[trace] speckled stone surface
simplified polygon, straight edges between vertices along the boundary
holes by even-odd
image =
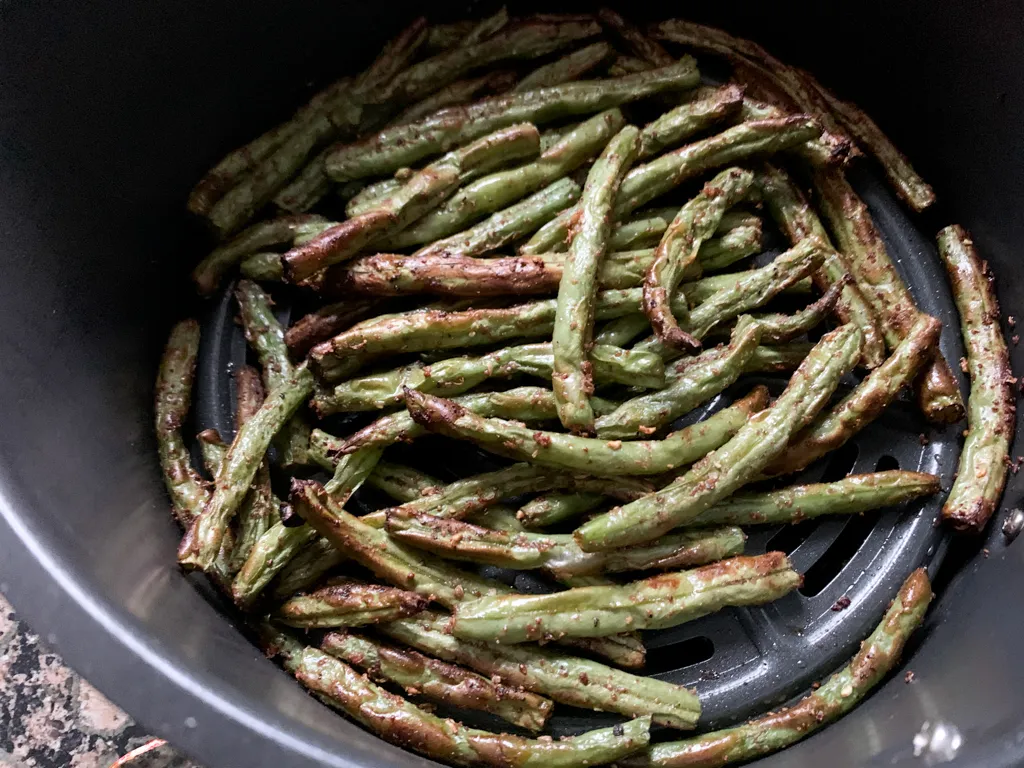
[[[63,664],[61,658],[45,646],[33,632],[19,622],[10,604],[0,596],[0,766],[18,768],[106,768],[123,755],[151,741],[153,737],[88,683]],[[124,764],[126,768],[199,768],[195,764],[164,745]]]

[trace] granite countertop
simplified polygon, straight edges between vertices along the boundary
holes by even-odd
[[[59,655],[52,651],[18,619],[10,604],[0,596],[0,766],[14,768],[107,768],[123,755],[151,743],[154,737],[108,700],[95,688],[65,665]],[[120,763],[123,768],[200,768],[169,746],[157,744],[143,754]]]

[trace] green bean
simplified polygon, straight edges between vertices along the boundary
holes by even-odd
[[[267,251],[255,253],[244,258],[239,267],[240,274],[245,278],[261,282],[284,282],[283,266],[281,259],[281,253]]]
[[[566,253],[556,253],[476,259],[463,254],[479,251],[468,238],[460,243],[451,238],[410,256],[395,254],[379,254],[361,257],[331,270],[325,278],[324,292],[333,295],[356,293],[380,296],[394,296],[424,293],[472,297],[541,294],[556,291],[569,258]],[[654,258],[654,249],[609,252],[599,267],[598,280],[602,290],[638,287]],[[753,232],[754,242],[750,242],[751,232],[744,227],[729,232],[721,238],[704,242],[698,254],[701,263],[687,270],[686,277],[695,277],[707,262],[726,264],[749,255],[759,248],[759,234]],[[579,195],[576,187],[572,197]]]
[[[429,243],[457,232],[485,215],[505,208],[519,200],[559,180],[598,154],[625,122],[620,110],[613,107],[582,123],[564,136],[534,162],[494,173],[474,181],[457,191],[450,199],[408,228],[389,239],[388,245],[398,248]]]
[[[688,300],[692,304],[699,304],[706,301],[715,294],[724,289],[733,290],[745,280],[758,274],[757,268],[743,271],[707,276],[688,284],[685,289]],[[804,278],[789,285],[782,290],[780,295],[799,296],[806,296],[811,294],[813,286],[811,278]]]
[[[695,339],[701,339],[718,324],[765,304],[784,290],[814,271],[820,266],[829,248],[818,240],[807,238],[782,254],[769,264],[739,277],[731,284],[708,297],[691,311],[684,329]],[[637,344],[635,348],[658,353],[665,357],[672,357],[676,351],[655,336]],[[686,300],[682,297],[678,297],[673,303],[673,311]]]
[[[331,191],[331,181],[327,178],[324,168],[324,160],[329,150],[323,149],[305,165],[295,178],[273,195],[272,201],[274,206],[283,211],[290,213],[299,213],[307,211],[314,206]]]
[[[739,493],[717,503],[688,523],[687,528],[717,525],[750,525],[795,523],[825,515],[849,515],[892,506],[923,496],[932,495],[940,490],[939,478],[934,475],[907,471],[894,470],[848,476],[838,481],[794,486],[766,492]]]
[[[618,346],[624,346],[630,343],[640,334],[649,330],[649,324],[645,315],[641,313],[627,315],[617,318],[606,323],[599,329],[594,338],[595,344],[608,344]]]
[[[621,78],[567,84],[539,90],[490,98],[465,107],[447,109],[416,122],[384,129],[357,142],[335,147],[326,160],[328,174],[337,182],[386,175],[454,145],[482,136],[504,126],[526,121],[538,124],[576,115],[590,114],[665,91],[692,88],[700,78],[693,58],[685,57],[672,66]]]
[[[536,140],[532,132],[523,136],[523,140],[511,142],[505,145],[502,151],[479,156],[473,165],[460,172],[457,187],[463,187],[478,179],[508,166],[515,165],[516,161],[536,159],[541,149],[539,134]],[[375,208],[393,205],[395,195],[417,172],[411,169],[405,168],[397,170],[394,178],[367,187],[360,198],[354,198],[346,208],[346,214],[352,218]]]
[[[553,363],[551,343],[506,347],[479,357],[460,357],[437,361],[428,365],[416,363],[397,369],[341,382],[333,387],[318,389],[312,405],[321,417],[334,413],[377,410],[401,402],[405,389],[447,396],[464,393],[490,379],[508,378],[523,374],[551,379]],[[595,344],[590,351],[589,356],[596,381],[657,388],[664,385],[665,375],[664,364],[657,355]]]
[[[668,40],[724,58],[733,66],[735,76],[755,90],[765,94],[770,102],[789,101],[796,105],[798,109],[814,116],[822,125],[826,132],[822,139],[836,156],[844,157],[856,150],[819,94],[805,82],[798,70],[781,62],[756,43],[733,36],[719,29],[676,19],[671,19],[652,26],[649,32],[655,39]]]
[[[363,109],[356,94],[341,92],[336,102],[325,111],[317,113],[262,160],[259,166],[243,178],[211,207],[206,216],[220,238],[231,234],[253,217],[293,175],[303,167],[310,155],[329,140],[354,132],[363,116]]]
[[[816,284],[822,292],[841,280],[848,279],[836,308],[836,314],[843,323],[852,322],[860,327],[865,337],[863,360],[866,367],[875,368],[885,360],[885,343],[875,311],[854,279],[845,257],[837,251],[830,249],[821,269],[813,276]],[[801,190],[785,171],[773,164],[766,162],[761,167],[758,177],[758,184],[765,202],[776,224],[793,245],[808,237],[817,237],[826,243],[830,242],[827,232]]]
[[[595,492],[621,499],[636,499],[651,491],[653,487],[650,483],[637,479],[590,477],[533,465],[523,462],[496,471],[483,473],[457,481],[420,498],[407,502],[393,510],[398,514],[426,513],[448,519],[461,519],[486,508],[501,500],[525,494],[568,488]],[[374,527],[383,527],[386,517],[386,510],[362,516],[361,521]]]
[[[553,708],[551,701],[535,694],[518,690],[501,684],[452,664],[428,657],[415,651],[385,644],[377,640],[345,633],[332,632],[324,638],[321,645],[322,649],[347,663],[364,670],[374,678],[382,682],[392,682],[400,686],[410,695],[420,696],[451,706],[488,712],[522,728],[537,731],[542,729]]]
[[[749,121],[785,117],[793,111],[788,107],[784,109],[775,105],[781,102],[770,86],[766,89],[763,68],[759,71],[753,67],[734,67],[733,80],[744,89],[745,94],[738,118],[743,121]],[[830,133],[824,133],[820,136],[786,150],[784,154],[800,158],[812,167],[843,166],[859,154],[857,147],[850,141]],[[753,97],[755,93],[772,102],[762,101]]]
[[[384,531],[367,524],[367,520],[353,517],[316,482],[293,480],[293,501],[302,517],[351,559],[396,585],[432,599],[450,608],[467,596],[476,597],[495,591],[509,591],[504,586],[442,563],[428,565],[414,552],[392,541]],[[624,635],[595,641],[574,641],[574,645],[592,653],[605,655],[623,665],[643,665],[643,646],[632,636]]]
[[[644,281],[644,310],[660,342],[674,348],[693,351],[700,348],[700,342],[681,328],[671,308],[671,298],[675,295],[688,267],[698,262],[698,251],[702,243],[713,235],[725,211],[745,197],[753,182],[753,173],[737,168],[730,168],[716,175],[693,200],[683,206],[664,234]]]
[[[664,629],[687,622],[729,606],[759,605],[779,599],[801,585],[802,579],[782,552],[772,552],[755,557],[738,557],[686,571],[661,574],[628,584],[574,588],[565,591],[538,595],[502,595],[463,602],[456,608],[451,630],[460,639],[511,644],[568,637],[598,637],[634,629]]]
[[[688,522],[750,481],[783,451],[794,434],[807,425],[826,403],[838,384],[840,378],[851,370],[859,358],[862,335],[855,326],[848,324],[825,335],[793,375],[785,391],[773,405],[750,419],[730,441],[700,461],[684,475],[659,491],[623,507],[616,508],[584,524],[575,531],[576,540],[585,551],[597,551],[650,541],[663,533]]]
[[[407,407],[414,420],[430,429],[455,438],[467,439],[496,454],[554,468],[622,479],[622,475],[656,475],[695,461],[726,442],[756,413],[767,405],[767,390],[757,387],[751,394],[705,421],[683,429],[661,440],[620,442],[533,430],[508,420],[482,418],[454,402],[411,391],[406,397]]]
[[[895,668],[908,638],[920,625],[933,595],[925,569],[921,568],[913,572],[905,582],[878,626],[861,645],[858,652],[849,665],[838,672],[795,705],[767,714],[743,724],[681,741],[662,743],[649,748],[646,753],[621,763],[628,768],[714,768],[735,762],[744,762],[785,748],[850,711]]]
[[[588,400],[594,386],[592,366],[588,364],[587,350],[592,340],[599,267],[605,255],[611,230],[611,214],[622,180],[638,154],[639,130],[628,125],[612,138],[590,170],[579,205],[580,215],[575,224],[559,288],[552,334],[553,366],[552,381],[560,420],[565,427],[577,432],[592,432],[595,416]]]
[[[599,31],[594,22],[572,20],[563,22],[542,22],[524,21],[506,26],[484,40],[450,49],[407,68],[383,87],[373,98],[378,103],[411,103],[452,82],[468,72],[497,62],[520,59],[527,60],[542,56],[565,47],[574,42],[595,36]]]
[[[385,531],[370,526],[350,514],[314,481],[293,480],[292,500],[303,519],[335,545],[338,550],[379,577],[399,587],[429,598],[451,608],[466,596],[481,596],[500,588],[498,584],[442,563],[425,564],[417,553],[391,540]]]
[[[344,562],[346,558],[327,540],[321,537],[314,540],[291,557],[272,582],[269,590],[271,602],[281,602],[287,600],[299,593],[309,589],[320,583],[324,576]]]
[[[702,273],[721,271],[742,260],[761,252],[763,233],[759,220],[757,225],[738,227],[729,231],[720,237],[703,242],[698,252],[698,259]]]
[[[583,553],[569,534],[537,534],[518,531],[495,531],[465,522],[421,513],[405,513],[395,510],[388,512],[386,526],[390,535],[400,541],[450,559],[524,570],[544,568],[558,578],[619,572],[690,567],[716,561],[742,553],[745,537],[738,528],[682,533],[664,537],[655,544],[619,550],[612,553]]]
[[[847,283],[851,278],[847,277],[831,285],[824,295],[793,314],[783,314],[777,313],[754,316],[761,329],[763,340],[776,343],[789,342],[821,324],[832,312],[838,302]]]
[[[744,123],[727,129],[719,134],[687,145],[634,168],[623,182],[615,208],[615,218],[621,220],[640,207],[675,188],[688,179],[713,168],[741,161],[753,156],[777,152],[819,135],[820,129],[814,121],[803,115],[784,118]],[[574,207],[548,223],[520,249],[521,253],[538,253],[557,249],[557,244],[566,239],[570,222],[578,210]]]
[[[458,311],[421,310],[380,317],[360,324],[313,348],[310,354],[312,363],[322,380],[331,381],[346,377],[365,359],[381,354],[447,349],[485,344],[517,338],[543,336],[551,333],[555,312],[555,300],[545,300],[511,307],[478,309]],[[627,313],[638,306],[638,291],[605,292],[600,308],[602,316],[609,317]]]
[[[274,315],[270,297],[256,284],[248,280],[240,280],[236,288],[235,294],[246,339],[257,354],[263,373],[263,379],[267,392],[279,386],[291,376],[294,369],[290,360],[284,330]],[[309,464],[308,447],[310,427],[302,415],[295,415],[285,425],[275,439],[279,463],[286,468]]]
[[[633,54],[651,65],[658,67],[672,64],[675,59],[657,42],[646,35],[639,29],[612,9],[605,7],[599,10],[597,16],[602,26],[623,41]]]
[[[576,493],[548,493],[539,495],[521,507],[516,514],[522,525],[528,529],[543,528],[565,520],[580,516],[607,503],[607,497],[599,494]]]
[[[231,240],[213,250],[192,272],[192,279],[201,295],[210,296],[216,291],[227,272],[244,259],[272,246],[291,243],[297,234],[309,226],[325,222],[323,217],[310,214],[299,214],[290,216],[284,216],[255,224],[237,235]]]
[[[457,397],[453,400],[473,412],[485,416],[513,419],[520,421],[543,421],[557,418],[553,393],[546,389],[538,387],[519,387],[501,392],[488,392]],[[310,440],[312,452],[348,453],[364,446],[374,446],[385,447],[400,442],[409,442],[426,433],[426,429],[415,423],[407,411],[404,410],[381,417],[341,442],[315,429]],[[593,405],[598,412],[606,413],[616,409],[617,403],[594,397]]]
[[[875,369],[848,395],[836,406],[815,420],[805,431],[794,438],[787,450],[766,468],[765,473],[769,475],[789,474],[799,471],[831,451],[837,449],[874,420],[895,400],[901,390],[913,383],[918,373],[929,361],[941,331],[941,323],[934,318],[922,314],[906,337],[883,364]]]
[[[725,349],[712,349],[695,357],[687,358],[669,374],[667,386],[660,390],[639,396],[625,402],[615,411],[598,419],[596,423],[597,434],[603,440],[634,440],[639,433],[650,434],[679,418],[726,389],[739,378],[760,343],[762,332],[760,325],[749,318],[742,318],[734,329],[729,346]]]
[[[278,515],[279,501],[274,497],[271,486],[268,462],[264,459],[259,466],[247,495],[239,508],[236,539],[231,555],[229,569],[232,576],[242,568],[257,541],[271,526]],[[243,366],[235,372],[236,398],[236,424],[240,427],[256,413],[265,399],[263,386],[258,372],[250,366]],[[223,456],[218,464],[217,476],[223,463]]]
[[[293,283],[304,280],[327,266],[350,258],[363,248],[404,228],[434,208],[457,187],[462,172],[482,163],[491,163],[510,146],[536,147],[539,143],[539,133],[531,124],[519,124],[502,129],[447,154],[411,177],[400,190],[371,210],[330,228],[310,242],[292,249],[282,257],[286,278]]]
[[[638,57],[632,56],[621,55],[616,57],[615,61],[608,67],[608,75],[611,77],[619,77],[642,72],[648,71],[654,67]]]
[[[291,355],[297,358],[304,358],[312,347],[344,330],[371,315],[377,306],[377,302],[372,299],[350,299],[345,301],[329,304],[304,316],[291,325],[284,334],[285,342]]]
[[[318,533],[308,525],[289,527],[278,521],[269,528],[253,545],[245,562],[237,573],[231,586],[232,595],[237,605],[245,607],[251,605],[273,578],[299,553],[316,541]]]
[[[330,189],[324,170],[322,153],[306,164],[306,159],[318,146],[330,139],[344,138],[375,120],[363,112],[363,102],[367,95],[383,86],[408,64],[426,37],[426,22],[421,16],[385,45],[370,67],[355,79],[343,78],[319,93],[289,121],[228,156],[202,181],[188,201],[190,210],[208,216],[219,230],[234,229],[250,217],[272,196],[279,206],[287,210],[303,210],[313,205]],[[296,181],[278,191],[305,164]]]
[[[199,324],[194,320],[186,320],[179,323],[172,329],[162,357],[155,387],[155,429],[164,482],[172,502],[172,512],[182,526],[187,528],[208,500],[209,493],[202,479],[191,464],[191,458],[182,438],[181,427],[188,414],[200,337]]]
[[[275,613],[275,619],[286,625],[301,628],[326,628],[353,627],[390,621],[413,615],[426,609],[429,603],[428,599],[417,594],[392,587],[343,579],[310,593],[296,596],[279,606]]]
[[[852,102],[840,100],[806,71],[799,70],[800,74],[820,95],[828,105],[833,115],[851,136],[863,147],[873,154],[884,170],[891,185],[903,200],[916,212],[920,213],[935,202],[935,191],[915,171],[908,160],[869,116]]]
[[[578,658],[544,648],[525,646],[510,646],[469,642],[457,639],[447,629],[450,616],[427,613],[381,626],[385,634],[424,653],[471,668],[484,676],[500,678],[504,684],[545,695],[559,703],[584,709],[609,711],[631,716],[650,714],[658,724],[684,729],[693,728],[700,714],[700,705],[695,694],[685,688],[654,678],[636,676],[587,659]]]
[[[350,218],[360,215],[378,206],[379,201],[390,197],[401,189],[407,179],[400,179],[396,177],[390,177],[367,185],[349,199],[346,204],[345,213]]]
[[[478,76],[455,81],[414,103],[401,112],[390,122],[393,126],[418,121],[442,109],[467,103],[484,94],[493,94],[502,93],[511,89],[517,79],[514,72],[504,71],[495,71]]]
[[[310,353],[311,363],[323,381],[332,382],[352,375],[364,361],[383,354],[431,351],[481,345],[517,338],[544,336],[552,332],[557,301],[549,299],[508,307],[446,310],[428,308],[378,317],[364,322],[314,347]],[[806,289],[799,279],[818,264],[825,249],[816,241],[808,241],[779,256],[774,262],[758,270],[710,277],[686,285],[687,296],[677,300],[679,308],[687,298],[696,303],[708,303],[709,307],[698,306],[692,313],[692,319],[709,328],[747,310],[758,306],[781,292],[801,293]],[[641,289],[603,290],[596,295],[595,320],[605,320],[640,312],[642,297]],[[644,351],[663,353],[658,344],[644,345]]]
[[[313,387],[313,376],[304,363],[295,369],[292,376],[271,392],[257,414],[240,428],[225,458],[223,467],[210,498],[187,532],[179,548],[179,562],[186,567],[209,570],[219,550],[225,531],[243,499],[272,439],[310,394]]]
[[[490,38],[502,29],[509,23],[510,19],[506,6],[502,6],[499,10],[475,23],[466,36],[457,42],[460,47],[472,46]]]
[[[354,85],[357,92],[370,93],[385,86],[395,77],[406,68],[411,59],[415,56],[426,41],[428,35],[426,19],[421,16],[415,19],[394,37],[385,44],[368,68],[359,75]]]
[[[466,257],[482,255],[499,249],[531,233],[578,200],[582,189],[572,180],[564,177],[515,204],[496,212],[470,228],[423,246],[413,256],[420,257],[436,255],[459,255]]]
[[[889,256],[881,235],[875,226],[868,210],[841,172],[817,170],[814,175],[814,182],[820,205],[840,251],[846,256],[851,272],[881,321],[880,326],[888,347],[894,350],[907,335],[921,314]],[[929,364],[917,384],[918,403],[927,418],[938,423],[953,423],[963,418],[964,408],[958,384],[945,359],[938,352]]]
[[[316,94],[308,103],[296,111],[289,120],[267,131],[249,143],[231,152],[215,165],[200,181],[190,193],[186,206],[189,211],[200,216],[207,216],[214,204],[251,171],[264,161],[285,142],[301,131],[323,112],[347,97],[347,93],[353,84],[351,78],[343,78]]]
[[[223,440],[219,432],[215,429],[207,429],[197,434],[196,438],[199,443],[204,466],[210,477],[215,479],[220,470],[228,446]]]
[[[327,539],[319,538],[292,558],[278,576],[272,594],[276,599],[287,599],[317,583],[322,577],[346,559]],[[408,501],[419,497],[423,490],[437,486],[439,482],[411,468],[378,461],[365,482],[401,501]],[[313,450],[313,454],[318,462],[327,470],[333,472],[338,462],[328,457],[325,451]]]
[[[267,585],[297,554],[318,541],[317,532],[310,526],[305,524],[289,527],[279,521],[269,528],[254,544],[247,559],[234,579],[231,589],[236,604],[243,606],[251,604]],[[339,505],[344,504],[363,483],[379,459],[381,450],[368,449],[348,455],[340,462],[328,486],[332,497]]]
[[[607,42],[598,42],[568,54],[550,63],[539,67],[525,76],[513,90],[513,92],[522,92],[555,86],[577,80],[609,59],[615,52]]]
[[[709,128],[737,112],[742,104],[743,96],[742,89],[734,85],[726,85],[716,89],[711,89],[667,112],[645,127],[641,133],[640,157],[645,158],[652,157],[671,147],[677,146],[685,140],[696,134]]]
[[[702,302],[691,312],[688,331],[697,338],[701,338],[717,324],[751,309],[762,306],[781,292],[819,267],[829,249],[819,241],[807,239],[780,255],[773,262],[752,272],[749,277],[740,278],[735,284],[713,295]]]
[[[967,354],[967,369],[971,383],[968,405],[968,425],[955,482],[943,507],[942,518],[958,529],[980,532],[996,509],[1006,483],[1010,447],[1015,431],[1015,404],[1014,381],[1006,345],[999,323],[1001,315],[988,265],[981,260],[968,233],[959,224],[942,229],[938,235],[938,248],[950,278],[953,294],[961,319],[961,331]]]
[[[472,766],[486,765],[501,768],[566,768],[612,762],[645,747],[648,743],[651,718],[644,717],[610,728],[592,731],[566,740],[534,740],[507,734],[496,734],[468,727],[449,719],[442,719],[379,687],[341,661],[317,649],[303,646],[278,632],[263,630],[270,655],[284,654],[284,667],[312,692],[382,738],[430,757],[459,765]]]
[[[477,27],[477,22],[470,20],[461,20],[454,22],[431,25],[427,31],[427,38],[424,45],[427,51],[433,53],[457,46]]]
[[[791,342],[783,345],[762,345],[757,348],[745,367],[745,373],[758,373],[791,372],[797,368],[814,346],[811,342]]]

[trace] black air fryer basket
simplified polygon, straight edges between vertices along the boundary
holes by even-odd
[[[278,118],[315,86],[356,68],[421,7],[406,4],[314,3],[38,4],[0,2],[0,358],[0,588],[75,667],[142,722],[211,766],[413,766],[428,762],[382,742],[319,705],[257,651],[234,626],[232,613],[198,577],[181,575],[173,559],[177,538],[156,465],[150,402],[156,359],[171,321],[193,311],[205,318],[194,419],[230,435],[231,394],[224,372],[244,362],[246,351],[227,295],[204,306],[193,300],[184,276],[205,247],[181,205],[191,185],[221,152]],[[698,688],[704,709],[701,727],[723,725],[784,703],[842,664],[873,626],[909,571],[926,564],[940,598],[904,656],[904,667],[862,706],[833,726],[764,763],[792,766],[914,764],[940,755],[914,756],[913,738],[927,723],[963,737],[953,765],[996,766],[1024,763],[1024,665],[1018,661],[1022,629],[1017,592],[1024,587],[1024,544],[1009,544],[999,527],[1022,493],[1022,482],[1012,475],[1001,510],[984,536],[959,539],[935,524],[942,496],[874,515],[813,521],[756,533],[746,551],[786,550],[806,579],[801,590],[765,607],[729,611],[647,636],[649,674]],[[941,202],[922,217],[907,212],[868,163],[851,175],[922,309],[943,320],[942,352],[955,363],[963,354],[955,308],[933,244],[936,230],[954,221],[966,225],[994,272],[1005,315],[1015,314],[1024,286],[1024,7],[1002,2],[696,5],[635,4],[620,9],[641,18],[681,14],[758,40],[783,59],[807,68],[876,118],[936,189]],[[930,428],[909,404],[895,406],[856,439],[802,475],[807,482],[894,467],[936,473],[948,489],[956,469],[962,427]],[[560,709],[552,725],[557,735],[615,721],[596,713]],[[428,9],[439,18],[480,15],[490,9],[449,3]],[[706,408],[728,404],[729,391]]]

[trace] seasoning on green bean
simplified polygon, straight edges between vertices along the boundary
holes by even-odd
[[[376,639],[347,633],[331,632],[320,643],[323,650],[347,663],[364,670],[378,681],[395,683],[412,696],[420,696],[444,704],[470,710],[489,712],[519,727],[534,731],[542,730],[553,708],[552,701],[533,693],[520,691],[493,681],[456,665],[435,659],[411,650],[383,643]]]
[[[160,460],[165,485],[172,502],[172,513],[183,527],[188,527],[207,501],[210,494],[203,480],[192,466],[189,452],[183,441],[181,429],[189,410],[201,329],[196,320],[183,320],[172,329],[162,357],[155,387],[155,429]]]
[[[467,106],[447,109],[416,122],[387,128],[353,143],[336,146],[325,162],[328,173],[336,182],[391,174],[399,168],[412,166],[419,160],[514,123],[528,121],[539,125],[562,118],[591,114],[666,91],[686,90],[698,84],[700,74],[692,57],[684,57],[671,66],[620,78],[573,83],[527,92],[494,97]]]
[[[730,441],[701,460],[683,476],[653,494],[597,517],[578,528],[574,534],[584,551],[597,551],[646,542],[691,520],[753,479],[776,457],[781,454],[794,434],[807,425],[827,402],[843,376],[853,369],[859,359],[862,335],[856,327],[848,324],[825,335],[792,376],[786,389],[770,408],[762,411],[749,420]]]
[[[695,198],[682,207],[663,235],[644,280],[644,310],[658,338],[665,344],[676,349],[693,351],[700,348],[699,341],[680,327],[679,321],[673,313],[671,303],[688,268],[698,263],[699,246],[714,234],[725,212],[745,197],[753,182],[753,173],[742,169],[730,168],[718,174],[706,184]],[[688,321],[688,313],[682,320]]]
[[[960,225],[953,225],[938,232],[939,253],[946,266],[961,321],[961,331],[967,354],[967,368],[971,385],[968,403],[968,426],[955,480],[943,508],[943,518],[958,529],[981,532],[996,509],[1005,486],[1009,463],[1009,451],[1015,429],[1015,407],[1014,378],[1005,341],[1000,326],[1000,310],[988,264],[981,260],[968,233]]]
[[[936,475],[900,470],[893,470],[847,476],[837,481],[794,486],[763,492],[738,493],[717,503],[689,522],[687,526],[785,524],[797,523],[825,515],[850,515],[892,506],[940,492],[940,481]]]
[[[561,424],[575,432],[592,432],[595,416],[588,400],[594,386],[592,366],[588,361],[587,350],[592,341],[595,312],[594,304],[598,283],[599,268],[607,250],[607,243],[611,230],[611,215],[622,180],[638,153],[639,130],[632,126],[627,126],[610,140],[590,170],[579,205],[580,214],[574,224],[568,255],[560,282],[552,334],[553,366],[552,381]]]
[[[622,585],[584,587],[537,595],[499,595],[463,602],[456,608],[451,630],[460,639],[510,644],[570,637],[598,637],[636,629],[664,629],[687,622],[729,606],[759,605],[776,600],[799,587],[803,581],[783,552],[770,552],[759,556],[732,558],[689,570],[666,573]]]
[[[414,420],[433,431],[461,439],[467,439],[496,454],[569,471],[584,472],[616,478],[625,482],[621,475],[656,475],[695,461],[729,440],[744,423],[767,404],[767,391],[759,386],[746,397],[702,422],[685,428],[661,440],[622,441],[589,438],[532,429],[508,420],[482,417],[452,401],[410,391],[406,397],[407,407]]]
[[[498,676],[504,684],[541,694],[559,703],[583,709],[613,712],[629,716],[648,714],[659,724],[680,729],[693,729],[700,715],[700,705],[695,693],[683,687],[653,677],[639,677],[587,659],[570,656],[546,647],[502,645],[464,641],[453,636],[448,629],[451,616],[427,613],[380,626],[385,634],[422,652],[472,669],[486,676]]]
[[[682,741],[662,743],[649,748],[645,753],[620,763],[627,768],[715,768],[735,762],[744,762],[785,748],[849,712],[894,669],[910,635],[920,626],[933,595],[926,571],[922,567],[912,573],[904,583],[879,624],[863,643],[850,664],[836,673],[795,705],[772,712],[737,726],[705,734]]]

